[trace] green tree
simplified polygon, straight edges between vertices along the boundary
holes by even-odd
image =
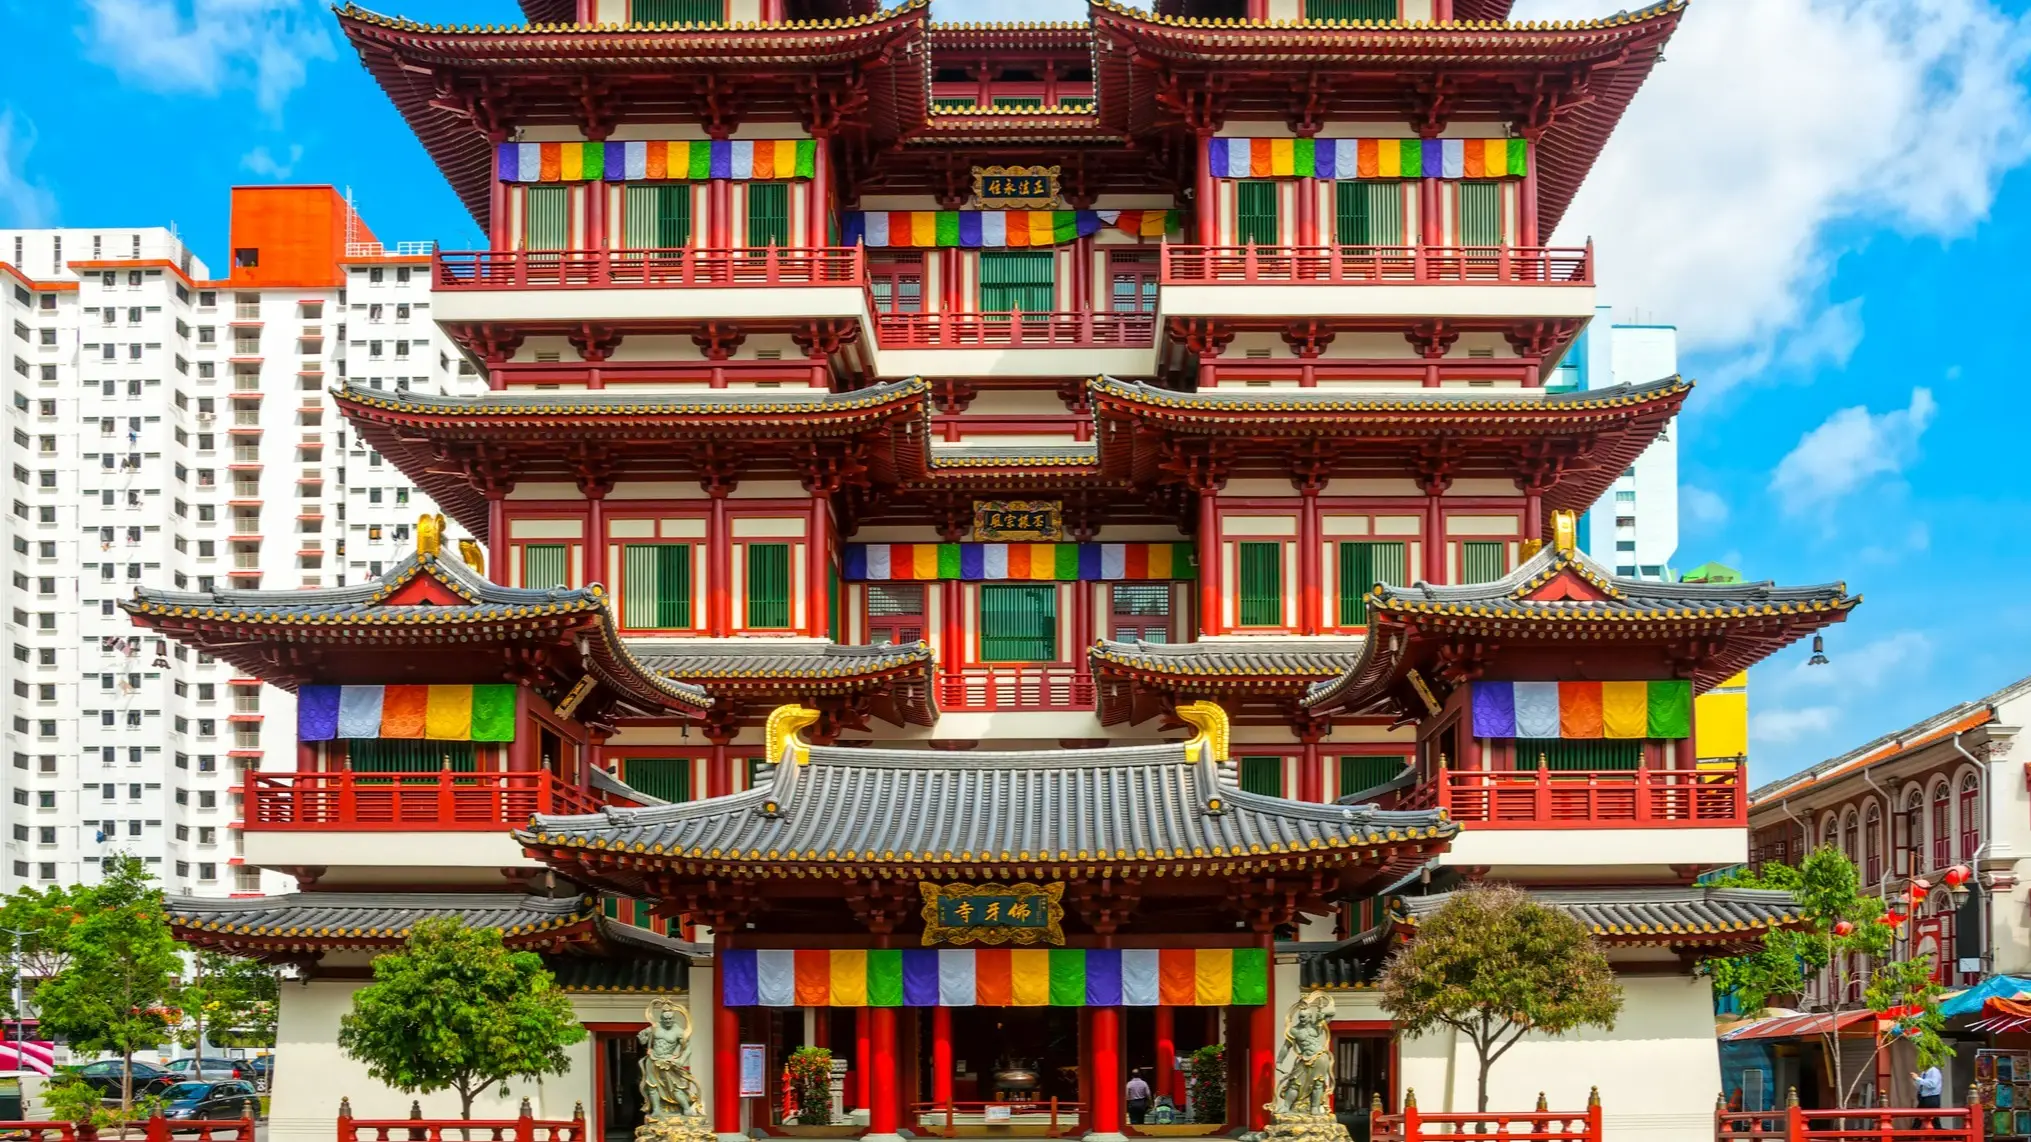
[[[133,1110],[132,1058],[135,1051],[161,1044],[180,1017],[170,1009],[176,998],[180,957],[163,908],[162,898],[139,858],[123,855],[105,861],[105,880],[87,888],[79,903],[89,905],[66,929],[67,963],[36,990],[36,1001],[42,1025],[80,1050],[117,1052],[123,1059],[122,1111]]]
[[[70,961],[69,930],[79,917],[90,910],[88,899],[91,889],[86,886],[57,886],[44,890],[26,886],[0,900],[0,925],[11,953],[0,981],[0,1006],[12,1016],[26,1016],[29,1012],[12,1010],[12,989],[18,977],[26,994],[38,982],[57,975]]]
[[[203,1042],[232,1047],[273,1047],[280,976],[273,966],[199,949],[191,953],[192,975],[181,994],[181,1007],[188,1019],[178,1030],[178,1042],[203,1052]]]
[[[1224,1044],[1214,1043],[1197,1049],[1188,1057],[1187,1070],[1193,1120],[1199,1123],[1217,1123],[1226,1121],[1226,1061]]]
[[[1424,1034],[1442,1026],[1453,1029],[1473,1043],[1478,1061],[1477,1110],[1488,1110],[1488,1078],[1491,1067],[1528,1032],[1557,1035],[1585,1026],[1612,1029],[1624,998],[1604,953],[1585,927],[1570,915],[1537,903],[1513,886],[1479,885],[1457,891],[1437,910],[1419,922],[1415,937],[1392,954],[1380,978],[1381,1004],[1405,1035]]]
[[[372,983],[355,994],[351,1011],[342,1017],[337,1043],[348,1056],[365,1063],[373,1078],[412,1095],[450,1089],[460,1098],[462,1117],[470,1119],[473,1100],[482,1090],[511,1078],[561,1073],[569,1066],[564,1049],[586,1037],[566,997],[535,953],[505,949],[499,929],[466,928],[457,917],[421,920],[413,930],[406,950],[374,960]]]

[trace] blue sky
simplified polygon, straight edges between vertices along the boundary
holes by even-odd
[[[1752,679],[1754,776],[1766,780],[2031,673],[2031,495],[2018,471],[2020,427],[2026,423],[2024,261],[2031,248],[2031,0],[1695,0],[1683,27],[1566,220],[1560,241],[1594,238],[1602,259],[1602,299],[1628,316],[1680,326],[1685,372],[1701,380],[1681,429],[1685,525],[1678,566],[1714,559],[1790,584],[1844,579],[1868,601],[1828,638],[1833,665],[1807,669],[1801,648],[1759,667]],[[314,0],[0,0],[16,46],[0,97],[0,225],[176,225],[201,258],[218,267],[225,258],[228,186],[241,182],[302,181],[351,186],[366,220],[384,240],[434,239],[453,247],[477,244],[478,232]],[[510,0],[381,0],[386,9],[424,22],[507,23],[520,18]],[[940,19],[1074,18],[1079,0],[936,0]],[[1619,0],[1520,0],[1520,17],[1571,18],[1615,11]]]

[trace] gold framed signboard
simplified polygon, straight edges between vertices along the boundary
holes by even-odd
[[[974,501],[973,539],[980,542],[1055,542],[1063,539],[1062,506],[1061,501]]]
[[[947,884],[920,882],[925,926],[921,943],[984,944],[1063,944],[1063,883]]]
[[[989,166],[971,168],[972,191],[980,209],[1056,209],[1060,207],[1060,166],[1028,166],[1018,167]]]

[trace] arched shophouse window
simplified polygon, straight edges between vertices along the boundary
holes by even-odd
[[[1902,807],[1893,819],[1893,875],[1908,877],[1918,875],[1921,859],[1923,816],[1923,792],[1914,785],[1907,790]]]
[[[1822,847],[1832,848],[1838,846],[1838,820],[1833,814],[1829,814],[1823,824],[1820,843]]]
[[[1881,883],[1884,874],[1883,859],[1883,823],[1880,805],[1872,800],[1867,809],[1864,831],[1865,857],[1863,872],[1865,884],[1871,886]]]
[[[1842,852],[1859,871],[1862,857],[1860,841],[1859,813],[1851,807],[1844,815],[1843,828]]]
[[[1932,853],[1932,869],[1944,869],[1952,864],[1952,839],[1949,815],[1950,793],[1948,782],[1941,780],[1933,786],[1931,810],[1930,834]]]
[[[1963,862],[1972,860],[1980,842],[1979,802],[1980,794],[1979,778],[1971,773],[1963,777],[1960,785],[1959,800],[1959,833],[1960,837],[1959,858]]]

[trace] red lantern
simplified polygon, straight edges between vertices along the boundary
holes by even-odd
[[[1957,864],[1946,870],[1942,878],[1945,884],[1950,888],[1958,887],[1970,880],[1973,872],[1965,865]]]
[[[1880,917],[1878,922],[1888,926],[1894,927],[1902,924],[1907,919],[1905,915],[1891,910]]]
[[[1832,928],[1832,932],[1835,936],[1844,937],[1852,934],[1854,930],[1854,925],[1849,921],[1843,920],[1837,922]]]
[[[1920,882],[1914,882],[1909,889],[1908,895],[1911,903],[1915,905],[1923,902],[1928,894],[1928,889]]]

